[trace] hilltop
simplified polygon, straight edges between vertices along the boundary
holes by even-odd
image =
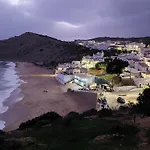
[[[66,42],[58,40],[54,38],[43,35],[37,34],[31,32],[27,32],[19,36],[15,36],[15,37],[0,41],[0,59],[3,60],[23,61],[27,62],[42,63],[46,65],[51,65],[64,62],[69,62],[73,60],[79,60],[83,57],[82,56],[90,54],[91,55],[97,51],[92,51],[82,46],[77,45],[73,42]]]
[[[93,40],[99,42],[108,41],[106,40],[115,41],[123,41],[138,42],[142,42],[147,45],[150,45],[150,37],[135,37],[125,38],[121,37],[123,38],[117,37],[96,37],[98,38],[93,38],[88,40]]]

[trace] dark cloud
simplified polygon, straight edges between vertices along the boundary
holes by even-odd
[[[31,31],[46,34],[53,37],[66,40],[78,38],[88,38],[98,36],[146,36],[150,35],[149,29],[150,23],[150,0],[91,0],[30,0],[0,0],[0,37],[3,38],[20,34],[27,31]]]

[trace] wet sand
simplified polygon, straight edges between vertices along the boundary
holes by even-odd
[[[17,63],[17,67],[16,69],[20,77],[25,83],[21,84],[20,89],[21,89],[21,93],[22,95],[23,93],[24,97],[21,101],[15,103],[11,103],[9,99],[5,105],[9,106],[9,107],[8,111],[7,111],[1,115],[0,114],[0,119],[6,121],[5,127],[4,130],[7,131],[13,130],[18,128],[20,124],[21,123],[38,116],[50,111],[54,111],[58,113],[63,116],[67,114],[72,111],[80,112],[80,113],[90,109],[96,107],[96,96],[94,93],[74,92],[64,92],[64,85],[62,85],[55,79],[54,74],[53,76],[54,71],[35,66],[35,65],[28,63]],[[44,92],[45,89],[48,92]]]

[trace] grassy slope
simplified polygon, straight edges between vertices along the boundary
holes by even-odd
[[[114,150],[118,149],[125,150],[135,149],[138,145],[138,140],[137,135],[138,131],[137,127],[130,125],[123,125],[118,121],[114,119],[112,120],[101,118],[88,119],[83,117],[75,117],[75,116],[70,119],[72,121],[68,123],[68,117],[53,122],[51,126],[44,126],[34,127],[16,131],[9,133],[0,134],[0,148],[3,150],[51,150],[49,149],[56,150],[94,150],[92,149],[99,150],[110,150],[108,149]],[[115,135],[119,132],[118,136],[112,136],[114,133]],[[106,137],[107,134],[110,137]],[[46,119],[45,117],[42,118]],[[37,120],[40,121],[42,120]]]

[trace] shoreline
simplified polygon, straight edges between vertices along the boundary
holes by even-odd
[[[17,62],[13,62],[12,63],[14,63],[15,66],[14,67],[15,74],[13,75],[15,75],[19,78],[15,79],[17,80],[16,85],[18,87],[14,88],[14,89],[10,94],[8,98],[5,98],[7,99],[3,102],[3,106],[8,108],[7,109],[5,112],[4,112],[0,114],[0,121],[4,122],[4,130],[7,124],[6,119],[3,117],[2,117],[4,113],[6,113],[12,105],[22,100],[24,96],[23,95],[21,91],[21,84],[23,84],[23,80],[21,80],[19,73],[17,69]],[[11,62],[9,61],[5,61],[10,63],[11,63]]]
[[[6,121],[4,131],[10,131],[18,128],[20,124],[21,123],[34,118],[48,112],[53,111],[54,111],[63,116],[64,116],[69,113],[69,112],[74,111],[81,113],[85,111],[96,107],[96,95],[92,93],[76,92],[64,92],[64,85],[62,85],[54,78],[56,77],[44,76],[46,75],[53,74],[53,71],[40,67],[34,65],[30,63],[26,63],[20,62],[17,65],[16,69],[21,80],[28,83],[21,83],[21,85],[17,88],[19,89],[20,87],[21,91],[20,93],[24,96],[22,100],[12,103],[6,112],[1,115],[0,114],[0,119]],[[44,90],[46,90],[49,92],[44,92]],[[8,103],[4,103],[9,104],[9,100]]]
[[[21,85],[25,83],[24,82],[20,77],[19,72],[18,68],[17,70],[18,64],[17,63],[19,62],[13,62],[15,65],[15,70],[16,74],[18,77],[18,83],[16,83],[20,85],[19,86],[11,92],[9,97],[3,102],[3,105],[7,107],[11,107],[13,104],[18,102],[18,101],[22,100],[24,96],[21,89]],[[16,98],[17,96],[17,100]]]

